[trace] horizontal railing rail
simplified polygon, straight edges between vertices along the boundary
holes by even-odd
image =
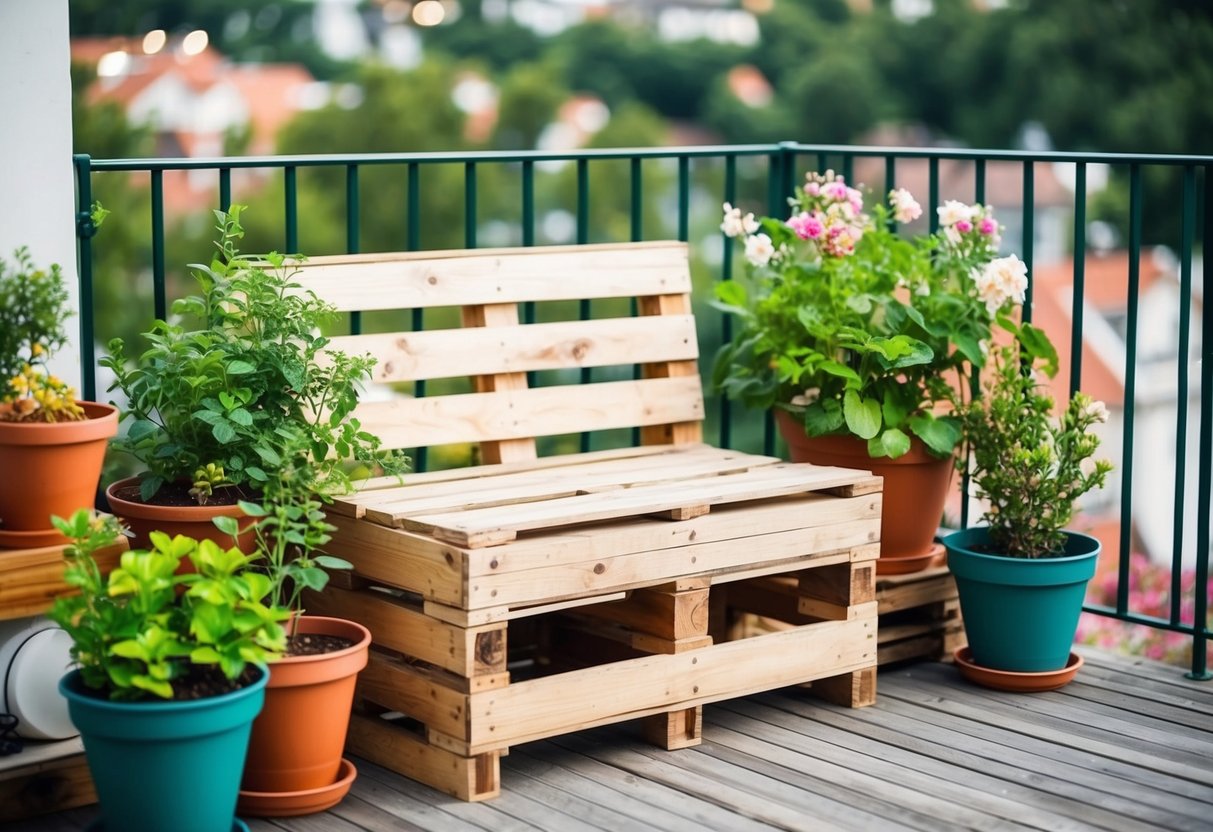
[[[1127,236],[1125,308],[1117,313],[1125,351],[1122,366],[1109,368],[1123,384],[1122,425],[1119,438],[1119,557],[1114,603],[1086,606],[1088,612],[1191,638],[1191,678],[1211,679],[1207,664],[1209,513],[1213,474],[1213,314],[1206,314],[1201,300],[1213,295],[1213,269],[1206,254],[1213,232],[1213,156],[818,145],[784,142],[768,144],[557,151],[473,151],[198,158],[104,159],[76,155],[82,353],[85,398],[97,397],[94,227],[89,213],[98,176],[146,175],[149,197],[147,262],[130,267],[151,270],[152,295],[148,317],[165,317],[169,306],[166,254],[165,174],[213,172],[213,207],[226,210],[233,202],[233,171],[259,169],[282,176],[282,245],[286,251],[300,251],[300,172],[316,169],[338,171],[344,176],[344,192],[329,195],[344,202],[345,252],[362,250],[366,180],[359,171],[402,167],[399,233],[393,247],[412,250],[426,248],[421,219],[434,189],[423,194],[423,170],[441,166],[462,168],[463,247],[477,247],[492,217],[482,216],[481,172],[495,166],[519,168],[515,240],[523,245],[540,244],[537,182],[547,182],[544,164],[573,165],[573,195],[565,209],[574,218],[569,242],[589,243],[596,222],[590,172],[599,165],[626,163],[626,237],[641,240],[656,214],[669,235],[694,243],[697,256],[710,262],[714,280],[734,279],[734,241],[714,231],[720,215],[692,209],[693,198],[708,192],[715,207],[726,201],[779,215],[803,170],[834,168],[854,182],[856,167],[869,160],[884,160],[876,170],[887,193],[907,176],[926,180],[926,204],[933,208],[946,198],[986,202],[995,186],[992,170],[999,165],[998,199],[1008,199],[1006,165],[1017,168],[1009,204],[1019,206],[1016,252],[1030,269],[1024,316],[1031,319],[1038,284],[1032,275],[1046,244],[1070,257],[1069,332],[1052,334],[1068,341],[1070,391],[1082,384],[1087,333],[1090,193],[1093,179],[1114,171],[1118,198],[1111,199],[1111,214],[1119,214]],[[1168,608],[1163,616],[1133,608],[1131,551],[1134,546],[1135,483],[1155,484],[1136,468],[1138,387],[1143,371],[1137,345],[1160,321],[1143,321],[1142,259],[1148,242],[1168,244],[1177,258],[1167,327],[1174,332],[1174,414],[1169,417],[1175,440],[1172,492]],[[758,434],[741,435],[743,424],[728,401],[715,400],[707,422],[723,448],[758,442],[766,454],[776,451],[776,435],[768,413]],[[733,336],[729,317],[704,311],[714,343],[705,344],[706,356]],[[1056,165],[1072,173],[1068,204],[1058,204]],[[645,173],[655,165],[675,166],[659,183],[646,185]],[[969,523],[968,499],[961,500],[959,524]],[[1143,367],[1152,384],[1164,362]],[[363,321],[356,313],[349,320],[350,332],[361,332]],[[1194,284],[1198,239],[1204,268]],[[411,326],[425,328],[424,313],[414,311]],[[428,465],[425,448],[415,455],[419,469]],[[1160,314],[1156,296],[1150,294],[1149,314]],[[584,301],[579,316],[593,317],[589,303]],[[938,230],[938,217],[930,211],[929,230]],[[1189,374],[1193,360],[1201,367],[1197,379]],[[1160,213],[1172,219],[1165,229],[1157,220]],[[583,434],[580,447],[589,449],[592,438]],[[523,318],[534,321],[535,310],[528,306]],[[1191,419],[1197,418],[1194,455]],[[425,396],[423,382],[412,393]]]

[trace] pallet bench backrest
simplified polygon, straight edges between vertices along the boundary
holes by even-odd
[[[678,444],[701,441],[704,404],[697,364],[698,348],[690,301],[691,281],[686,244],[677,241],[616,244],[375,254],[312,258],[300,266],[295,280],[344,312],[458,308],[462,327],[334,337],[332,346],[352,354],[371,353],[377,360],[372,380],[379,384],[470,377],[475,392],[363,401],[355,414],[364,427],[393,449],[480,442],[483,463],[519,461],[536,458],[535,437],[639,427],[643,444]],[[523,323],[523,304],[561,303],[576,310],[578,301],[602,301],[609,298],[635,299],[635,316]],[[581,384],[577,372],[566,373],[572,383],[529,388],[527,372],[609,367],[640,366],[639,378]]]

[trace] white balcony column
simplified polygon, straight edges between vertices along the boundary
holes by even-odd
[[[78,274],[74,225],[75,190],[71,159],[72,137],[68,0],[39,0],[35,2],[0,2],[0,112],[4,115],[0,133],[0,257],[11,264],[14,249],[27,245],[36,264],[44,267],[56,262],[61,265],[75,315],[68,322],[70,342],[51,362],[52,370],[78,389],[80,382]]]

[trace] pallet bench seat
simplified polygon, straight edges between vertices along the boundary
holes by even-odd
[[[686,244],[661,243],[320,257],[301,266],[298,282],[348,312],[456,307],[459,327],[336,337],[340,349],[375,354],[377,384],[470,378],[470,391],[363,402],[355,415],[390,448],[475,443],[483,465],[373,481],[331,505],[330,520],[338,527],[328,551],[352,561],[355,570],[307,599],[308,612],[348,617],[369,626],[374,642],[370,664],[361,676],[349,743],[352,752],[467,800],[479,800],[499,793],[499,759],[513,745],[611,722],[643,718],[646,735],[667,749],[699,743],[704,703],[807,682],[815,694],[856,708],[874,702],[877,653],[874,561],[879,549],[881,481],[867,472],[790,463],[702,444],[703,403]],[[756,586],[773,575],[792,582],[798,619],[785,629],[736,640],[731,630],[730,588]],[[635,447],[539,456],[537,438],[622,429],[639,433]],[[621,312],[613,317],[572,321],[587,300]],[[580,384],[582,370],[601,367],[606,380]],[[531,384],[536,372],[556,383]]]

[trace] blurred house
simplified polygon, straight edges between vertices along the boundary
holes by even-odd
[[[214,157],[226,155],[264,155],[274,152],[278,132],[298,111],[326,104],[329,93],[302,64],[233,64],[208,45],[203,38],[190,43],[189,38],[149,42],[150,35],[145,39],[81,38],[71,40],[72,61],[95,66],[98,77],[86,93],[91,101],[113,101],[120,105],[131,122],[149,126],[154,136],[154,155],[164,157]],[[164,174],[165,210],[171,217],[217,204],[218,185],[213,172],[171,171]],[[233,189],[255,186],[264,175],[255,170],[233,170]]]

